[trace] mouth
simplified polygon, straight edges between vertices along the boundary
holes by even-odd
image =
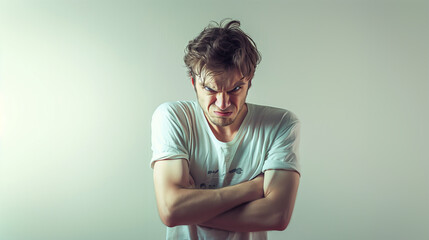
[[[214,111],[215,115],[221,117],[227,117],[231,115],[233,113],[231,112],[226,112],[218,111]]]

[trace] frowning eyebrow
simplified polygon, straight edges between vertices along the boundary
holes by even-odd
[[[234,84],[230,91],[236,88],[237,87],[241,86],[245,84],[244,80],[243,82],[244,77],[242,78]],[[207,84],[207,85],[203,83],[201,86],[204,88],[207,88],[211,90],[212,91],[219,91],[214,88],[215,87],[209,86],[212,84]]]
[[[244,77],[241,79],[235,84],[234,85],[233,89],[239,86],[241,86],[245,84],[246,83],[241,80],[244,78]]]

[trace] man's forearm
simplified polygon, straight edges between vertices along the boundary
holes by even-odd
[[[293,210],[296,198],[297,190],[299,183],[299,176],[296,172],[288,171],[269,171],[271,170],[265,172],[265,186],[265,197],[246,203],[219,215],[200,225],[224,230],[233,231],[249,232],[273,230],[284,230],[287,226],[290,220]]]
[[[283,218],[283,212],[279,211],[273,211],[272,204],[269,199],[264,198],[243,204],[217,216],[199,225],[213,228],[231,231],[246,232],[277,230],[282,230],[285,228]]]
[[[262,179],[257,179],[236,185],[218,189],[211,189],[207,190],[197,189],[189,189],[178,186],[170,188],[168,195],[164,203],[164,206],[159,206],[159,208],[163,222],[168,226],[199,224],[215,217],[241,204],[261,198],[263,194],[262,189]]]

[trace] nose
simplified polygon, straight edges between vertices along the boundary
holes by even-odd
[[[226,109],[231,105],[230,101],[229,96],[227,93],[221,92],[219,93],[218,93],[216,97],[216,101],[215,105],[221,110],[225,110]]]

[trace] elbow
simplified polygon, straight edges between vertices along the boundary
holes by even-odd
[[[164,210],[159,212],[159,213],[162,223],[168,227],[174,227],[178,225],[176,220],[173,214],[167,209]]]
[[[283,231],[288,227],[290,220],[290,216],[286,214],[278,214],[275,221],[273,228],[273,230],[279,231]]]
[[[176,196],[177,195],[172,195],[167,198],[160,199],[158,202],[158,212],[162,223],[168,227],[174,227],[180,225],[184,225],[187,223],[186,220],[186,213],[184,209],[183,208],[183,203],[182,205]]]
[[[168,215],[162,214],[160,214],[161,221],[162,221],[164,225],[168,227],[172,227],[177,226],[174,223],[173,219]]]
[[[168,227],[174,227],[180,225],[182,225],[178,216],[177,211],[173,210],[175,209],[171,207],[165,207],[164,209],[160,209],[159,212],[159,213],[162,223]]]
[[[275,230],[280,231],[284,231],[287,227],[289,223],[289,221],[282,220],[280,221],[279,221],[277,225]]]
[[[161,219],[165,226],[170,227],[174,227],[180,225],[178,224],[173,220],[175,219],[169,218],[161,217]]]

